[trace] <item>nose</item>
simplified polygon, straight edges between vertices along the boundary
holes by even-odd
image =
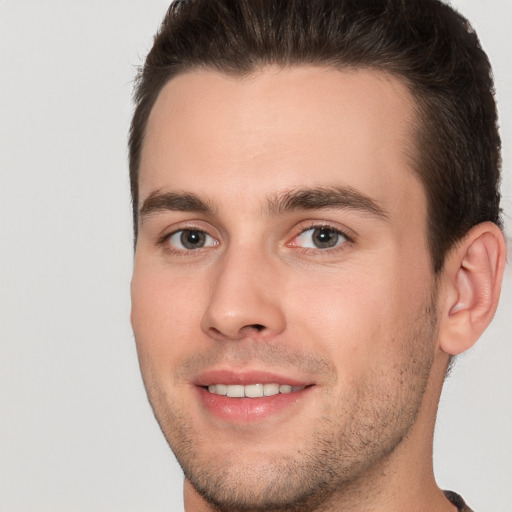
[[[282,332],[285,328],[285,317],[282,305],[282,298],[279,293],[279,271],[276,264],[270,258],[248,248],[244,249],[230,250],[218,264],[212,285],[208,303],[202,318],[201,327],[211,338],[219,340],[236,340],[251,336],[256,336],[261,339],[269,338]]]

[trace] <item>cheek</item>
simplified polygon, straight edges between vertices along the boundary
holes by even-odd
[[[133,275],[131,288],[132,308],[132,325],[140,361],[143,369],[150,366],[155,370],[169,372],[176,364],[193,338],[197,338],[198,334],[192,335],[191,331],[199,328],[201,315],[200,298],[197,290],[197,286],[188,279],[178,280],[173,276],[160,271],[154,272],[136,267]]]
[[[407,330],[408,322],[417,315],[419,304],[418,297],[412,295],[405,284],[400,282],[399,273],[365,266],[365,272],[341,271],[322,276],[318,274],[303,278],[300,283],[300,293],[290,291],[288,295],[289,307],[288,325],[292,332],[292,338],[301,339],[305,349],[313,347],[337,366],[339,378],[355,379],[376,367],[391,366],[403,348],[403,339]]]

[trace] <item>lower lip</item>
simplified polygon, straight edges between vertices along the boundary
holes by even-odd
[[[207,410],[215,416],[225,421],[241,424],[262,421],[272,416],[299,405],[310,391],[312,387],[307,387],[299,391],[257,398],[232,398],[211,393],[206,389],[202,387],[198,387],[199,395],[203,405]]]

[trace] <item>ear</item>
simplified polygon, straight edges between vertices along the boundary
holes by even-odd
[[[495,313],[499,298],[506,257],[506,248],[503,233],[494,223],[486,222],[474,226],[463,239],[447,254],[441,278],[444,282],[439,325],[439,345],[442,351],[450,355],[456,355],[472,347],[491,321]]]

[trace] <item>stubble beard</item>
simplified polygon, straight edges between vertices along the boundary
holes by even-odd
[[[438,332],[433,299],[424,307],[410,330],[393,341],[402,345],[402,356],[393,367],[393,373],[384,370],[350,396],[330,396],[338,402],[326,409],[324,416],[318,418],[306,443],[294,453],[269,456],[262,449],[261,464],[256,465],[246,462],[242,453],[224,453],[222,447],[211,457],[205,457],[200,447],[207,437],[203,432],[203,442],[198,442],[198,434],[190,424],[185,404],[170,404],[164,393],[152,386],[146,388],[158,422],[188,481],[215,512],[308,512],[333,510],[332,503],[339,497],[357,499],[365,484],[370,485],[375,471],[402,442],[417,419],[433,363],[433,341]]]

